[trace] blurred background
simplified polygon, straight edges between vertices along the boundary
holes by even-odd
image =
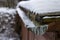
[[[23,1],[24,0],[0,0],[0,7],[4,7],[15,8],[18,2]],[[26,1],[27,0],[25,0],[25,1]]]

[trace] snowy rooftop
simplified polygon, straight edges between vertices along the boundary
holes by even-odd
[[[41,14],[49,12],[60,12],[60,0],[36,0],[38,1],[34,0],[36,1],[32,0],[34,1],[22,1],[18,3],[17,7],[21,6],[22,7],[34,12],[37,13]]]

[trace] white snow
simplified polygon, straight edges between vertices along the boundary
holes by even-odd
[[[14,32],[16,30],[12,27],[16,27],[14,26],[15,24],[14,25],[15,22],[13,16],[15,17],[15,15],[14,15],[16,11],[15,9],[2,7],[1,9],[0,7],[0,40],[19,40],[20,39],[18,34]],[[9,19],[8,20],[8,18],[9,18]],[[13,24],[12,25],[12,23],[13,23]]]
[[[8,13],[12,14],[16,14],[16,10],[14,9],[10,9],[9,8]]]
[[[47,16],[43,17],[43,19],[50,18],[60,18],[60,16],[54,16],[50,17]]]
[[[2,7],[0,7],[0,12],[7,12],[8,8]]]
[[[17,11],[22,20],[27,28],[32,28],[36,26],[33,24],[33,23],[25,14],[20,8],[17,8]]]
[[[56,12],[60,11],[60,0],[33,0],[29,1],[22,1],[18,3],[17,7],[21,6],[27,9],[36,13],[41,13],[39,14],[43,13],[52,12]]]
[[[7,13],[12,14],[16,14],[16,10],[11,8],[1,7],[0,8],[0,13]],[[7,14],[6,16],[8,16]]]

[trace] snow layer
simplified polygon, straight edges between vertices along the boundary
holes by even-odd
[[[0,13],[7,13],[12,14],[16,14],[16,10],[11,8],[1,7],[0,8]]]
[[[36,26],[33,24],[33,23],[25,14],[20,8],[17,8],[17,11],[19,15],[23,21],[25,25],[27,28],[32,28]]]
[[[50,17],[47,16],[43,17],[43,19],[50,18],[60,18],[60,16],[54,16]]]
[[[18,3],[17,7],[21,6],[27,9],[36,13],[40,13],[41,15],[41,13],[52,12],[56,12],[60,11],[60,0],[36,0],[38,1],[34,0],[30,0],[32,1],[22,1]]]
[[[0,40],[20,40],[19,36],[15,31],[14,26],[15,28],[15,15],[11,15],[14,14],[15,14],[16,11],[14,9],[4,8],[0,8]],[[13,16],[14,16],[14,17],[13,18]]]

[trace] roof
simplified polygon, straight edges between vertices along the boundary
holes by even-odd
[[[43,14],[51,12],[60,12],[60,0],[40,0],[36,1],[22,1],[18,3],[17,7],[22,6],[20,7],[26,8],[26,9],[34,12],[35,13]]]

